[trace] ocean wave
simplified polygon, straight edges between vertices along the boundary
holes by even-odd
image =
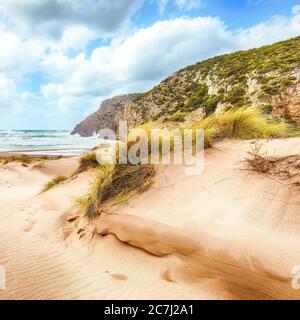
[[[96,146],[101,143],[102,140],[95,135],[91,137],[82,137],[78,135],[70,135],[70,132],[66,130],[0,130],[0,150],[5,151],[28,150],[28,152],[33,152],[44,149],[52,149],[51,154],[59,149],[69,154],[79,154]]]

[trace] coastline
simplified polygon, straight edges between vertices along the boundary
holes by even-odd
[[[92,150],[92,149],[85,148],[87,149],[70,148],[66,149],[59,148],[55,149],[36,149],[16,150],[4,151],[0,151],[0,157],[4,158],[5,157],[15,156],[19,156],[23,155],[34,158],[43,157],[59,157],[59,156],[67,158],[72,157],[78,156],[86,152],[88,152]]]
[[[69,131],[63,130],[8,130],[0,131],[0,154],[39,156],[77,156],[92,149],[95,146],[102,142],[96,136],[86,137],[82,137],[78,135],[71,135]]]

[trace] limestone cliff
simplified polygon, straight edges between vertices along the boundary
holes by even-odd
[[[85,137],[90,136],[96,133],[101,129],[111,129],[116,130],[115,122],[115,118],[118,113],[122,113],[126,104],[134,100],[139,97],[139,94],[129,94],[127,95],[123,95],[114,97],[106,100],[102,102],[100,108],[75,127],[71,134],[78,134]]]

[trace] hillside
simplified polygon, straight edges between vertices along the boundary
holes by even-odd
[[[120,110],[111,112],[118,119],[127,119],[131,126],[149,121],[198,121],[214,112],[221,113],[233,107],[248,106],[252,105],[259,106],[267,114],[275,118],[284,119],[292,123],[300,124],[300,37],[255,49],[218,56],[187,67],[175,73],[148,92],[133,98]],[[86,123],[86,133],[94,132],[95,125]],[[105,124],[102,119],[96,120],[102,125],[112,125],[111,116]],[[109,110],[103,107],[97,112],[104,115]]]
[[[82,136],[91,136],[95,133],[104,128],[115,129],[115,118],[118,113],[123,111],[126,104],[139,96],[139,94],[130,94],[124,95],[114,97],[106,100],[102,102],[100,108],[75,127],[71,134],[78,134]]]

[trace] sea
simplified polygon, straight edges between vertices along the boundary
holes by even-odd
[[[64,130],[0,130],[0,152],[12,152],[16,154],[38,155],[57,156],[72,156],[79,155],[90,150],[94,147],[100,144],[102,140],[95,135],[90,137],[82,137],[78,135],[71,135],[70,131]]]

